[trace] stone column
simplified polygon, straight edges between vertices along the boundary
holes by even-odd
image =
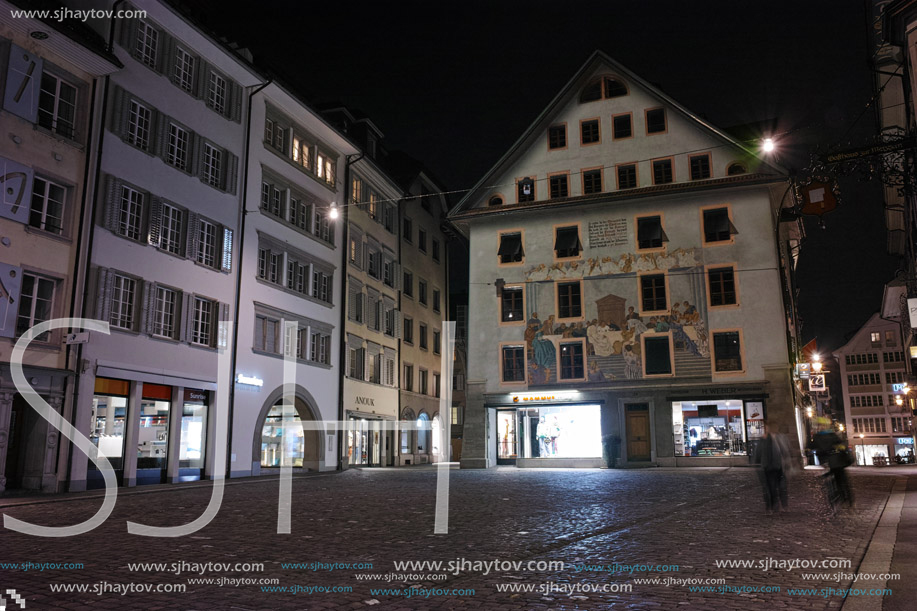
[[[83,372],[78,381],[79,391],[75,406],[76,413],[73,424],[77,431],[88,438],[92,433],[94,426],[92,419],[92,410],[94,397],[95,377],[92,367],[87,364],[83,368]],[[90,462],[88,456],[76,447],[71,447],[72,456],[70,464],[69,483],[68,490],[72,492],[83,491],[87,489],[87,474]]]
[[[467,381],[465,417],[463,432],[463,444],[460,465],[462,469],[488,468],[487,454],[487,443],[488,419],[487,410],[484,406],[484,397],[485,381]]]
[[[138,445],[143,382],[131,381],[130,386],[131,390],[128,400],[128,407],[126,416],[123,464],[123,487],[135,487],[137,482]]]
[[[10,424],[10,418],[14,393],[12,392],[0,392],[0,492],[4,491],[6,486],[5,472],[7,457],[7,452],[10,434],[9,430]]]

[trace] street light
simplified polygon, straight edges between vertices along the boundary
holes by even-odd
[[[775,141],[771,138],[764,138],[762,145],[762,150],[766,153],[772,153],[775,149]]]

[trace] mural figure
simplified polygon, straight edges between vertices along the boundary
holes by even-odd
[[[640,379],[642,376],[642,368],[640,356],[635,353],[631,345],[625,345],[623,351],[625,366],[625,377],[628,379]]]
[[[602,382],[606,381],[606,376],[602,371],[598,369],[598,361],[591,361],[588,374],[588,382]],[[614,378],[612,373],[612,378]]]
[[[556,349],[553,342],[544,336],[544,330],[536,332],[533,342],[533,354],[535,364],[548,369],[556,365]],[[554,317],[552,316],[549,321]]]
[[[532,361],[530,368],[529,383],[532,385],[540,385],[547,384],[550,380],[550,374],[548,369],[540,366],[536,363]]]

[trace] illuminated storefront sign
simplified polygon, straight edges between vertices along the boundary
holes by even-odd
[[[238,374],[236,380],[237,383],[250,386],[261,387],[263,386],[263,380],[260,378],[251,376],[247,376],[243,374]]]
[[[518,403],[541,402],[571,400],[579,396],[579,391],[556,391],[548,393],[511,393],[512,403]]]

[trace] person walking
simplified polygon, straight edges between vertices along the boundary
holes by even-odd
[[[788,499],[786,475],[791,466],[791,453],[789,444],[783,435],[771,431],[769,426],[765,425],[766,437],[758,443],[754,459],[761,468],[766,510],[768,514],[781,510],[788,511]]]

